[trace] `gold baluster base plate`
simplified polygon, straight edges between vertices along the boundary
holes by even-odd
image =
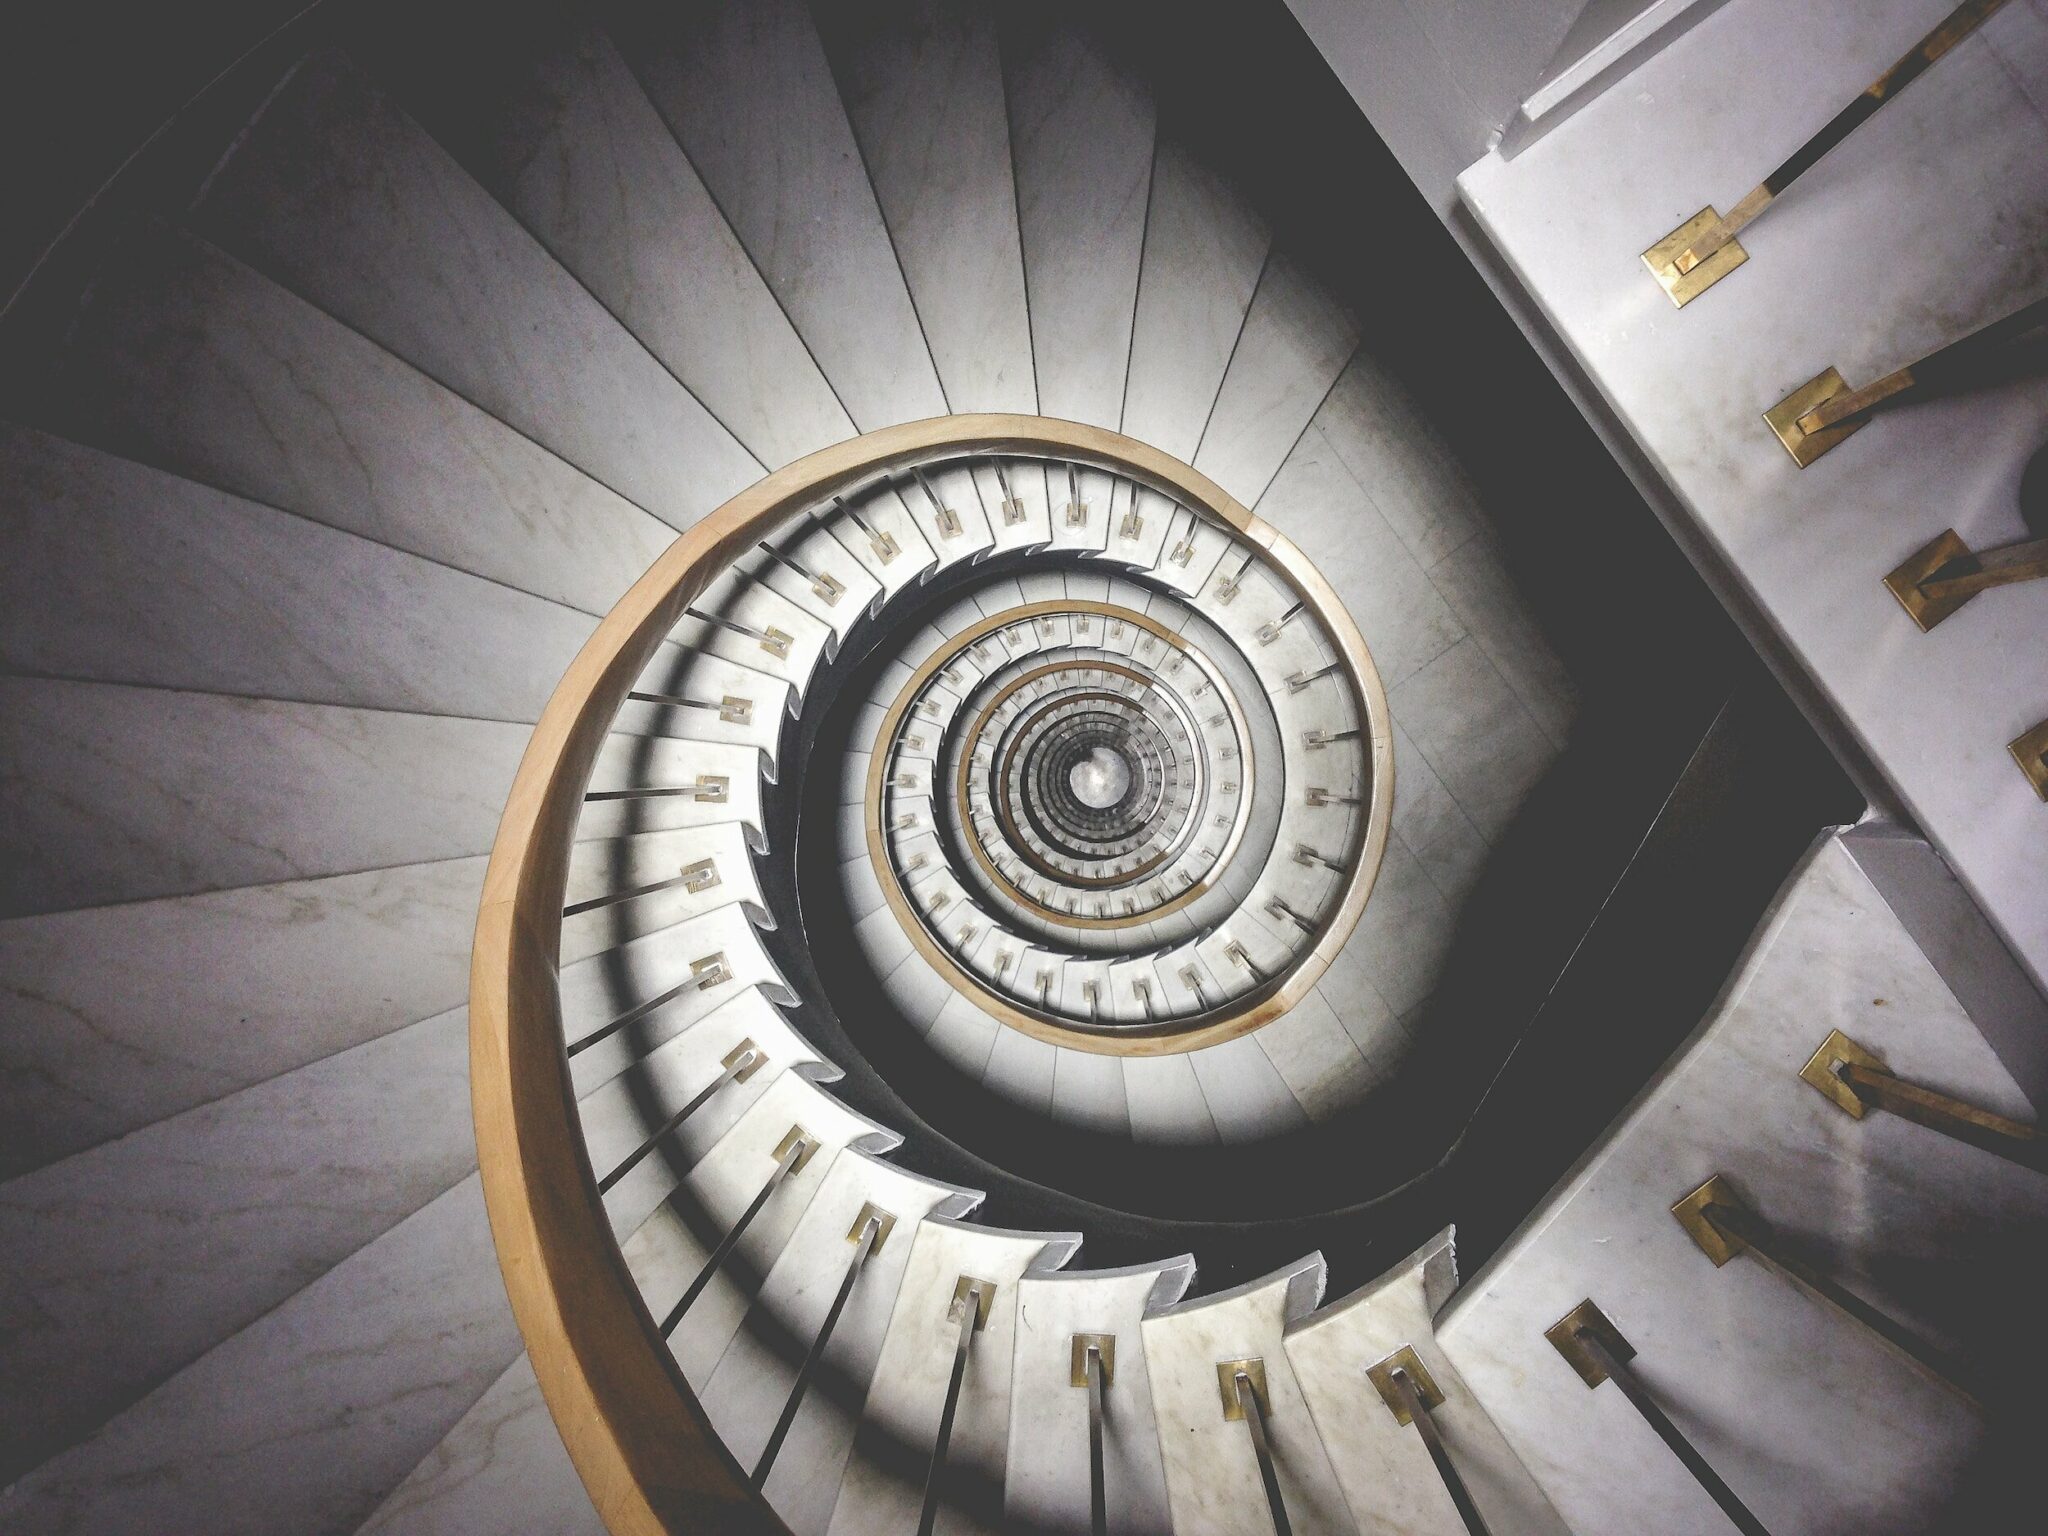
[[[1970,553],[1968,546],[1952,529],[1945,531],[1910,556],[1884,578],[1884,584],[1923,632],[1931,630],[1969,601],[1972,594],[1931,596],[1922,591],[1921,584],[1950,562]]]
[[[1799,424],[1799,419],[1829,399],[1847,392],[1848,386],[1837,368],[1830,367],[1763,413],[1765,421],[1799,467],[1806,467],[1864,426],[1867,418],[1859,417],[1808,434]]]
[[[1705,1214],[1706,1206],[1713,1205],[1740,1206],[1741,1202],[1721,1175],[1716,1174],[1670,1207],[1672,1214],[1717,1268],[1725,1265],[1742,1251],[1742,1247],[1715,1225]]]
[[[1885,1070],[1883,1061],[1836,1029],[1821,1044],[1800,1071],[1799,1077],[1855,1119],[1863,1118],[1867,1110],[1865,1103],[1837,1073],[1836,1066],[1843,1064]]]
[[[1368,1377],[1399,1424],[1405,1426],[1412,1422],[1412,1413],[1406,1400],[1395,1385],[1394,1373],[1398,1370],[1408,1377],[1425,1409],[1433,1409],[1442,1405],[1445,1397],[1411,1345],[1404,1345],[1368,1368]]]
[[[2009,751],[2042,800],[2048,802],[2048,721],[2044,721],[2008,744]]]
[[[1747,252],[1737,239],[1731,238],[1690,271],[1680,274],[1674,264],[1677,258],[1720,223],[1721,215],[1710,204],[1643,253],[1642,259],[1655,279],[1679,309],[1747,261]]]
[[[1223,1407],[1223,1418],[1227,1421],[1242,1421],[1244,1412],[1235,1387],[1235,1377],[1240,1371],[1248,1376],[1253,1396],[1265,1413],[1271,1415],[1271,1405],[1267,1390],[1266,1375],[1262,1358],[1243,1358],[1217,1362],[1216,1366]]]

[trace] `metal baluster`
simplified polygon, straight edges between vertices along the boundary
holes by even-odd
[[[1444,1395],[1412,1347],[1404,1345],[1368,1369],[1368,1376],[1398,1424],[1415,1426],[1457,1511],[1471,1536],[1490,1536],[1490,1532],[1449,1456],[1429,1410],[1444,1403]]]
[[[607,1193],[642,1161],[648,1153],[721,1089],[731,1083],[746,1081],[768,1058],[751,1040],[742,1040],[723,1060],[724,1071],[680,1109],[671,1116],[623,1161],[599,1181],[600,1194]]]
[[[2038,1171],[2048,1172],[2048,1141],[2038,1129],[1890,1074],[1882,1060],[1838,1030],[1832,1032],[1800,1071],[1800,1077],[1854,1118],[1861,1119],[1869,1108],[1876,1108]]]
[[[1217,1369],[1224,1402],[1223,1414],[1226,1420],[1243,1420],[1247,1425],[1265,1493],[1275,1536],[1293,1536],[1271,1454],[1266,1425],[1270,1402],[1266,1392],[1266,1377],[1262,1357],[1219,1362]]]
[[[661,1323],[660,1330],[664,1338],[668,1336],[717,1272],[776,1189],[808,1162],[820,1143],[794,1125],[775,1150],[777,1165],[752,1202],[715,1249],[689,1287]]]
[[[1090,1492],[1091,1530],[1094,1536],[1106,1536],[1107,1529],[1104,1439],[1105,1391],[1114,1378],[1115,1336],[1100,1334],[1075,1334],[1072,1341],[1072,1367],[1069,1384],[1088,1390],[1090,1450]]]
[[[756,1463],[751,1478],[754,1489],[761,1489],[796,1417],[810,1381],[866,1262],[880,1247],[895,1224],[894,1215],[865,1203],[847,1237],[855,1243],[855,1251],[834,1299],[798,1371],[781,1414]]]
[[[1624,1362],[1634,1358],[1635,1350],[1592,1301],[1588,1298],[1544,1334],[1591,1389],[1610,1379],[1710,1497],[1744,1536],[1771,1536],[1767,1530],[1682,1435]]]
[[[931,1536],[938,1510],[944,1465],[974,1333],[985,1326],[995,1284],[963,1275],[958,1280],[948,1316],[958,1322],[956,1352],[926,1482],[917,1536]]]
[[[1883,1343],[1946,1387],[1979,1406],[1984,1406],[1980,1392],[1962,1383],[1960,1366],[1887,1315],[1840,1285],[1800,1255],[1793,1243],[1749,1210],[1718,1173],[1671,1207],[1674,1216],[1719,1268],[1744,1252],[1878,1338]]]

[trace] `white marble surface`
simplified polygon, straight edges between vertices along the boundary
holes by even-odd
[[[1001,1530],[1003,1469],[1008,1442],[1019,1283],[1025,1274],[1052,1271],[1067,1261],[1081,1240],[1078,1235],[1003,1231],[934,1217],[919,1223],[855,1436],[853,1449],[827,1531],[837,1536],[880,1536],[915,1528],[959,1335],[957,1321],[948,1317],[958,1277],[966,1274],[995,1286],[985,1322],[973,1335],[946,1458],[936,1532],[952,1536]]]
[[[1258,1140],[1304,1127],[1308,1122],[1304,1111],[1254,1037],[1244,1037],[1188,1054],[1188,1060],[1199,1085],[1218,1138],[1225,1143]]]
[[[1296,262],[1281,250],[1269,256],[1192,463],[1247,505],[1255,504],[1334,384],[1358,341],[1358,322]]]
[[[1630,1526],[1705,1536],[1726,1522],[1611,1385],[1589,1392],[1541,1333],[1590,1296],[1636,1349],[1638,1374],[1704,1456],[1773,1532],[1923,1532],[1944,1527],[1944,1510],[1988,1436],[1984,1419],[1911,1367],[1747,1257],[1717,1269],[1667,1211],[1669,1204],[1718,1171],[1758,1214],[1814,1251],[1823,1267],[1871,1302],[1944,1347],[1995,1366],[2038,1341],[2013,1282],[2017,1253],[2037,1251],[2048,1222],[2048,1181],[1882,1112],[1851,1120],[1796,1076],[1832,1027],[1842,1029],[1904,1076],[2024,1119],[2032,1112],[1971,1023],[1839,843],[1825,838],[1787,886],[1724,994],[1687,1048],[1440,1318],[1441,1345],[1569,1524],[1580,1531]]]
[[[478,1182],[473,1175],[164,1383],[91,1438],[18,1481],[5,1495],[8,1530],[25,1533],[203,1530],[229,1536],[271,1536],[278,1531],[352,1531],[418,1464],[520,1354],[518,1335],[503,1296]]]
[[[360,1527],[360,1536],[500,1536],[515,1530],[547,1531],[552,1536],[605,1536],[606,1529],[573,1466],[543,1400],[529,1358],[522,1354]]]
[[[529,234],[435,143],[337,54],[320,54],[301,65],[214,174],[192,216],[204,233],[565,457],[673,526],[682,529],[758,476],[759,463]]]
[[[621,46],[734,230],[862,431],[946,413],[934,366],[811,16],[800,0],[766,0],[758,5],[689,7],[661,20],[661,38],[622,37]]]
[[[10,916],[471,855],[487,850],[528,730],[520,725],[75,682],[11,678],[0,680],[0,761],[6,765],[11,810],[0,836],[7,876],[0,909]]]
[[[801,1128],[817,1143],[817,1151],[775,1189],[719,1270],[669,1335],[669,1347],[689,1381],[702,1386],[741,1327],[760,1287],[838,1155],[848,1147],[879,1154],[899,1145],[902,1138],[853,1112],[800,1071],[779,1075],[681,1177],[675,1192],[623,1241],[623,1252],[653,1316],[661,1321],[697,1277],[714,1249],[758,1195],[777,1167],[776,1148],[792,1129]]]
[[[716,204],[609,38],[588,29],[538,61],[527,89],[508,102],[494,142],[501,155],[484,179],[556,257],[578,276],[752,453],[770,469],[853,434],[853,424]]]
[[[499,720],[533,721],[593,626],[583,613],[332,528],[37,432],[0,427],[0,474],[11,487],[5,522],[10,558],[0,570],[0,666],[32,674]]]
[[[1126,1058],[1123,1065],[1126,1096],[1133,1140],[1143,1142],[1210,1144],[1218,1139],[1216,1124],[1193,1064],[1187,1055]]]
[[[465,1116],[447,1112],[466,1098],[467,1008],[455,1009],[0,1185],[0,1251],[7,1255],[0,1292],[0,1446],[0,1482],[83,1435],[454,1184],[474,1166],[474,1142]]]
[[[1144,1318],[1141,1329],[1157,1418],[1173,1531],[1179,1536],[1233,1536],[1268,1528],[1270,1516],[1247,1423],[1225,1419],[1217,1363],[1252,1358],[1263,1360],[1269,1410],[1266,1425],[1275,1471],[1293,1530],[1303,1533],[1351,1533],[1351,1522],[1312,1415],[1297,1385],[1282,1341],[1288,1324],[1310,1311],[1320,1297],[1325,1275],[1321,1255],[1311,1254],[1291,1266],[1227,1292],[1201,1298]]]
[[[828,1524],[864,1402],[921,1222],[929,1215],[965,1217],[982,1196],[919,1177],[856,1150],[838,1156],[764,1280],[745,1321],[704,1388],[703,1401],[723,1440],[745,1467],[752,1469],[787,1401],[798,1366],[821,1326],[854,1252],[848,1238],[868,1205],[894,1216],[896,1223],[871,1254],[847,1301],[764,1488],[779,1517],[799,1536],[818,1536]]]
[[[1467,1536],[1467,1530],[1415,1427],[1398,1424],[1365,1373],[1404,1345],[1412,1349],[1444,1398],[1430,1413],[1454,1467],[1489,1528],[1522,1536],[1570,1536],[1568,1530],[1434,1339],[1432,1320],[1457,1285],[1451,1233],[1448,1229],[1370,1283],[1290,1327],[1284,1343],[1297,1384],[1314,1417],[1360,1536]]]
[[[123,253],[92,291],[59,376],[64,429],[83,439],[344,530],[597,614],[607,611],[674,537],[664,523],[357,332],[262,275],[187,234],[157,228]]]
[[[1184,1257],[1161,1264],[1026,1277],[1019,1282],[1009,1438],[1004,1471],[1004,1512],[1011,1526],[1036,1532],[1086,1532],[1090,1530],[1089,1412],[1087,1391],[1072,1384],[1072,1342],[1075,1334],[1107,1334],[1115,1340],[1115,1356],[1103,1393],[1104,1484],[1110,1532],[1123,1536],[1170,1530],[1165,1481],[1140,1320],[1146,1311],[1178,1302],[1194,1278],[1193,1259]]]
[[[9,1177],[461,1004],[467,992],[469,954],[485,860],[482,856],[11,920],[0,926],[0,1174]]]
[[[992,10],[925,0],[892,0],[889,4],[853,9],[824,6],[817,14],[835,67],[838,86],[952,411],[1036,412],[1037,399],[1001,70]]]
[[[1176,137],[1160,135],[1152,175],[1127,382],[1122,413],[1122,430],[1186,461],[1195,455],[1265,265],[1271,233],[1248,201]]]
[[[1040,410],[1047,415],[1115,429],[1121,417],[1153,156],[1154,108],[1148,86],[1124,72],[1091,39],[1028,13],[1003,16],[1003,62]]]
[[[1884,573],[1947,526],[1978,548],[2022,537],[2014,493],[2023,460],[2038,447],[2046,385],[2038,378],[1885,415],[1802,472],[1759,419],[1764,410],[1830,364],[1859,385],[2040,296],[2048,182],[2048,10],[2037,0],[2009,5],[1828,156],[1742,236],[1750,261],[1681,311],[1648,276],[1637,254],[1709,201],[1724,209],[1950,9],[1945,0],[1874,0],[1846,32],[1825,12],[1784,0],[1732,0],[1510,163],[1489,155],[1460,178],[1463,201],[1740,588],[1748,593],[2040,981],[2048,978],[2048,815],[2007,754],[2005,744],[2048,714],[2048,680],[2037,663],[2048,628],[2048,586],[2036,584],[1981,596],[1931,634],[1922,634],[1880,583]],[[1854,259],[1855,282],[1813,284],[1801,273]]]

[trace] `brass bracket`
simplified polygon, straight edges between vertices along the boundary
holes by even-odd
[[[1746,1250],[1747,1245],[1716,1225],[1707,1214],[1707,1206],[1714,1205],[1739,1207],[1743,1204],[1723,1177],[1718,1173],[1670,1207],[1675,1218],[1718,1268]]]
[[[1974,594],[1968,592],[1928,595],[1921,586],[1950,562],[1970,553],[1967,544],[1952,530],[1947,530],[1911,555],[1884,578],[1884,584],[1923,632],[1931,630],[1969,601]]]
[[[1368,1377],[1399,1425],[1406,1426],[1412,1422],[1413,1416],[1407,1401],[1394,1381],[1396,1372],[1405,1375],[1412,1384],[1424,1408],[1433,1409],[1442,1405],[1445,1397],[1411,1345],[1403,1345],[1367,1369]]]
[[[752,700],[727,695],[722,697],[719,707],[719,718],[724,723],[745,725],[751,722]]]
[[[1677,308],[1681,308],[1748,260],[1746,250],[1732,234],[1702,259],[1689,259],[1697,246],[1709,240],[1722,225],[1722,216],[1710,204],[1642,253],[1643,262]]]
[[[715,860],[707,858],[682,866],[679,877],[684,889],[694,894],[716,887],[722,882],[717,873]]]
[[[1255,1357],[1220,1361],[1216,1367],[1223,1408],[1223,1416],[1226,1421],[1241,1421],[1245,1415],[1234,1384],[1240,1372],[1248,1377],[1254,1398],[1265,1415],[1270,1418],[1272,1411],[1263,1359]]]
[[[711,955],[694,960],[691,964],[691,978],[699,990],[707,990],[733,979],[724,952],[717,952]]]
[[[744,1038],[721,1060],[721,1065],[728,1070],[738,1069],[734,1074],[734,1082],[746,1082],[769,1060],[751,1038]],[[741,1066],[750,1053],[754,1059]]]
[[[821,1144],[799,1125],[792,1125],[775,1147],[771,1155],[778,1162],[795,1150],[789,1166],[789,1176],[793,1177],[802,1172]]]
[[[1077,1333],[1072,1340],[1070,1376],[1070,1386],[1087,1387],[1086,1355],[1091,1346],[1098,1352],[1101,1365],[1102,1381],[1105,1388],[1113,1384],[1116,1340],[1112,1334]]]
[[[1634,1358],[1636,1351],[1589,1297],[1545,1331],[1545,1336],[1590,1389],[1609,1379],[1606,1370],[1595,1358],[1580,1335],[1585,1334],[1597,1340],[1617,1364]]]
[[[1799,1077],[1852,1117],[1860,1120],[1867,1112],[1867,1105],[1838,1074],[1836,1068],[1843,1064],[1862,1066],[1882,1071],[1886,1070],[1883,1061],[1838,1030],[1833,1030],[1800,1070]]]
[[[1837,368],[1830,367],[1794,391],[1764,413],[1764,419],[1798,466],[1804,468],[1865,425],[1867,418],[1858,417],[1809,433],[1800,425],[1800,419],[1828,399],[1847,392],[1848,386]]]
[[[948,1320],[959,1321],[963,1315],[963,1309],[970,1304],[976,1308],[974,1331],[982,1331],[987,1325],[991,1304],[997,1286],[992,1282],[963,1274],[958,1277],[948,1312]]]
[[[2048,721],[2044,721],[2009,743],[2009,751],[2022,771],[2043,801],[2048,801]]]
[[[863,1230],[871,1220],[878,1224],[876,1236],[869,1251],[871,1256],[880,1251],[896,1223],[896,1216],[868,1202],[863,1204],[847,1234],[847,1241],[857,1243]]]

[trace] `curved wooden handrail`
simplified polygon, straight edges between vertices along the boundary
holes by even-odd
[[[470,1020],[472,1106],[484,1194],[507,1291],[547,1404],[598,1512],[614,1536],[783,1531],[712,1428],[659,1334],[610,1230],[576,1112],[560,1019],[556,972],[569,851],[593,764],[626,694],[685,610],[740,552],[789,516],[866,478],[916,464],[940,453],[1063,458],[1136,476],[1227,522],[1264,549],[1327,616],[1357,675],[1366,677],[1375,784],[1365,857],[1376,867],[1385,845],[1392,781],[1386,704],[1354,626],[1298,551],[1194,469],[1122,434],[1042,417],[990,414],[940,417],[885,429],[808,455],[734,497],[677,539],[607,615],[575,659],[540,716],[512,785],[486,873],[472,958]],[[1362,908],[1366,879],[1345,906]]]

